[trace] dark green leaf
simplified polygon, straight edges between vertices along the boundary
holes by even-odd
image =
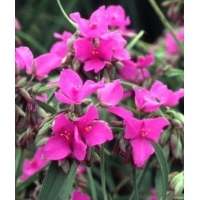
[[[162,192],[161,199],[164,200],[166,199],[166,193],[168,189],[168,173],[169,175],[168,165],[163,152],[162,149],[158,143],[152,142],[153,148],[154,146],[155,153],[159,163],[161,172],[162,180]]]
[[[71,191],[74,180],[74,176],[76,168],[76,164],[75,161],[72,165],[68,174],[64,173],[63,169],[60,167],[58,165],[57,161],[52,161],[49,168],[44,180],[42,187],[42,188],[39,195],[38,200],[57,200],[60,194],[63,196],[63,193],[60,191],[68,191],[67,196],[65,196],[65,199],[68,200],[69,196],[70,193],[71,195]],[[63,188],[66,186],[66,189]]]
[[[46,111],[52,114],[52,115],[56,113],[56,109],[53,107],[44,102],[37,100],[35,100],[38,106],[42,108]]]

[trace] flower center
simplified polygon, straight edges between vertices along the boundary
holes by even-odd
[[[71,134],[66,131],[63,132],[65,133],[61,133],[60,136],[64,137],[65,139],[70,140],[71,136],[69,135]]]
[[[87,132],[91,130],[91,126],[88,126],[84,128],[86,130],[84,131],[88,131]]]
[[[81,87],[80,85],[76,85],[72,83],[71,84],[72,89],[76,92],[78,92]]]
[[[147,132],[143,127],[140,134],[143,138],[144,137],[147,135]]]
[[[97,25],[97,23],[95,22],[90,22],[89,25],[90,29],[95,29]]]
[[[97,49],[93,49],[92,52],[92,54],[96,56],[97,54],[98,56],[99,52]]]

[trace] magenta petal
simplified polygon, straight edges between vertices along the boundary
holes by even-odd
[[[136,165],[136,166],[140,168],[143,167],[147,159],[154,153],[154,149],[151,144],[151,143],[146,140],[142,138],[138,138],[136,139],[131,141],[131,144],[133,152],[133,158]]]
[[[85,71],[89,71],[94,70],[95,73],[97,73],[102,69],[104,68],[105,64],[105,62],[100,60],[101,59],[96,58],[92,58],[92,59],[85,62],[84,69]]]
[[[66,130],[69,134],[73,134],[74,132],[74,124],[63,114],[59,114],[56,119],[52,128],[53,132],[54,132],[55,136],[59,136],[60,134],[65,132]]]
[[[113,54],[113,57],[118,60],[120,61],[125,60],[129,60],[131,58],[129,53],[126,49],[120,48],[119,48],[115,50]]]
[[[81,191],[79,190],[75,190],[72,195],[72,200],[90,200],[90,197],[86,194],[81,193]]]
[[[61,59],[65,57],[66,55],[67,57],[67,42],[65,41],[59,41],[61,42],[57,42],[53,44],[50,50],[50,53],[54,53],[58,55],[60,58],[61,56]]]
[[[85,145],[81,139],[81,138],[77,129],[77,127],[75,127],[74,138],[73,149],[73,153],[75,158],[80,161],[84,160],[86,153],[87,146]]]
[[[75,58],[78,59],[78,60],[83,62],[91,58],[92,58],[92,53],[93,47],[94,49],[93,43],[91,39],[81,38],[77,39],[73,42],[73,44],[75,51]]]
[[[60,91],[59,92],[55,92],[55,96],[58,101],[62,103],[69,104],[73,104],[78,103],[74,100],[70,99],[66,96]]]
[[[94,120],[99,118],[99,116],[97,108],[93,105],[91,105],[87,110],[84,116],[81,117],[76,120],[75,123],[78,127],[80,129],[84,128],[88,125],[94,121]]]
[[[145,55],[147,56],[142,56],[138,58],[137,63],[137,67],[141,68],[148,67],[154,64],[154,56],[152,55]]]
[[[102,80],[96,83],[94,81],[88,80],[84,83],[84,84],[82,88],[79,93],[77,98],[78,102],[80,102],[88,96],[97,90],[97,89],[105,87],[104,86],[104,80]]]
[[[70,146],[68,140],[61,136],[52,136],[46,143],[44,149],[44,155],[47,160],[59,160],[64,158],[68,156],[71,152]]]
[[[33,60],[33,55],[29,48],[24,46],[22,46],[17,48],[16,47],[16,52],[18,56],[20,56],[23,60],[24,63],[26,67],[27,73],[31,74],[29,73],[31,73],[31,68]]]
[[[103,121],[96,121],[98,122],[94,122],[90,127],[91,129],[84,131],[85,132],[81,135],[83,136],[85,140],[88,145],[88,146],[92,147],[93,146],[102,144],[113,139],[113,135],[111,130],[107,124]]]
[[[143,123],[143,121],[132,117],[128,117],[130,118],[125,118],[124,121],[124,123],[126,127],[125,132],[125,136],[124,134],[125,139],[134,139],[140,135],[138,134],[140,134]]]
[[[83,85],[82,81],[78,74],[74,71],[69,69],[66,69],[61,72],[59,82],[59,86],[62,92],[70,99],[76,101],[77,97],[78,94]]]
[[[156,118],[150,119],[145,119],[144,122],[144,127],[147,132],[146,138],[152,141],[157,142],[159,138],[164,127],[170,124],[168,120],[164,118],[160,117]]]
[[[48,54],[44,54],[40,56],[35,59],[36,61],[36,75],[39,76],[44,76],[48,75],[49,72],[54,69],[58,67],[60,67],[61,63],[60,57],[53,53],[46,53]]]
[[[130,117],[134,116],[133,115],[133,113],[132,112],[128,110],[123,107],[119,106],[115,106],[117,107],[111,107],[107,109],[108,111],[122,118],[123,119]]]
[[[119,103],[119,102],[122,98],[123,94],[123,88],[119,79],[117,79],[111,83],[107,83],[104,88],[99,89],[98,98],[99,98],[99,102],[103,105],[110,107],[110,106],[114,106]]]
[[[20,54],[16,51],[15,54],[15,61],[17,64],[20,70],[24,69],[25,68],[25,64],[23,59]]]
[[[167,106],[174,106],[178,105],[179,101],[179,99],[183,97],[184,95],[184,90],[182,87],[181,89],[175,92],[172,92],[170,89],[168,92],[168,97],[164,105]]]

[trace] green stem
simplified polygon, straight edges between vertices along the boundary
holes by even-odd
[[[100,167],[101,175],[101,180],[102,186],[103,196],[104,200],[109,200],[107,198],[106,189],[105,174],[105,165],[104,150],[104,145],[102,145],[101,156],[101,163]]]
[[[27,89],[32,82],[35,77],[35,75],[32,75],[30,80],[27,85],[25,89]]]
[[[92,199],[97,200],[97,195],[94,181],[91,170],[91,168],[87,167],[86,168],[89,180],[89,183],[91,187]]]
[[[130,200],[139,200],[138,192],[138,188],[137,179],[136,169],[133,169],[133,179],[134,189],[129,199]]]
[[[126,87],[128,89],[133,89],[133,86],[135,86],[140,89],[141,87],[142,89],[142,87],[135,84],[124,81],[121,81],[122,86]]]
[[[130,41],[130,42],[126,47],[126,48],[129,52],[135,45],[140,38],[144,35],[144,31],[143,30],[141,31],[134,37],[132,41]]]
[[[150,3],[160,19],[164,25],[169,31],[177,44],[181,52],[184,53],[184,49],[183,45],[176,36],[171,25],[170,24],[167,20],[165,16],[164,15],[161,10],[156,3],[155,0],[149,0]]]
[[[23,157],[23,151],[21,149],[17,149],[16,152],[16,157],[15,161],[16,159],[15,170],[15,185],[18,177],[18,175],[21,161]]]
[[[60,0],[57,0],[57,2],[61,11],[70,24],[77,29],[78,28],[77,24],[72,21],[65,12],[60,2]]]

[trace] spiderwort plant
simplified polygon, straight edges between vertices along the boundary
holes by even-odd
[[[184,128],[184,116],[182,108],[182,103],[184,99],[183,68],[183,57],[180,45],[175,39],[171,29],[163,34],[156,44],[148,44],[143,42],[140,34],[130,29],[131,19],[121,5],[102,5],[89,15],[88,19],[82,17],[82,13],[76,11],[67,15],[61,5],[60,0],[56,1],[69,22],[77,29],[73,33],[66,28],[61,34],[54,30],[49,51],[34,57],[32,47],[19,45],[15,50],[15,100],[16,148],[19,153],[16,157],[16,199],[29,198],[41,200],[48,199],[93,200],[146,199],[157,199],[182,198],[183,194]],[[183,26],[182,24],[178,33],[174,27],[174,34],[182,44],[184,39]],[[27,158],[27,152],[33,155],[32,159]],[[19,31],[19,24],[16,20],[16,30]],[[23,23],[20,23],[20,31],[23,30]],[[53,42],[53,37],[60,41]],[[174,167],[181,170],[174,172]],[[80,172],[81,166],[84,171]]]

